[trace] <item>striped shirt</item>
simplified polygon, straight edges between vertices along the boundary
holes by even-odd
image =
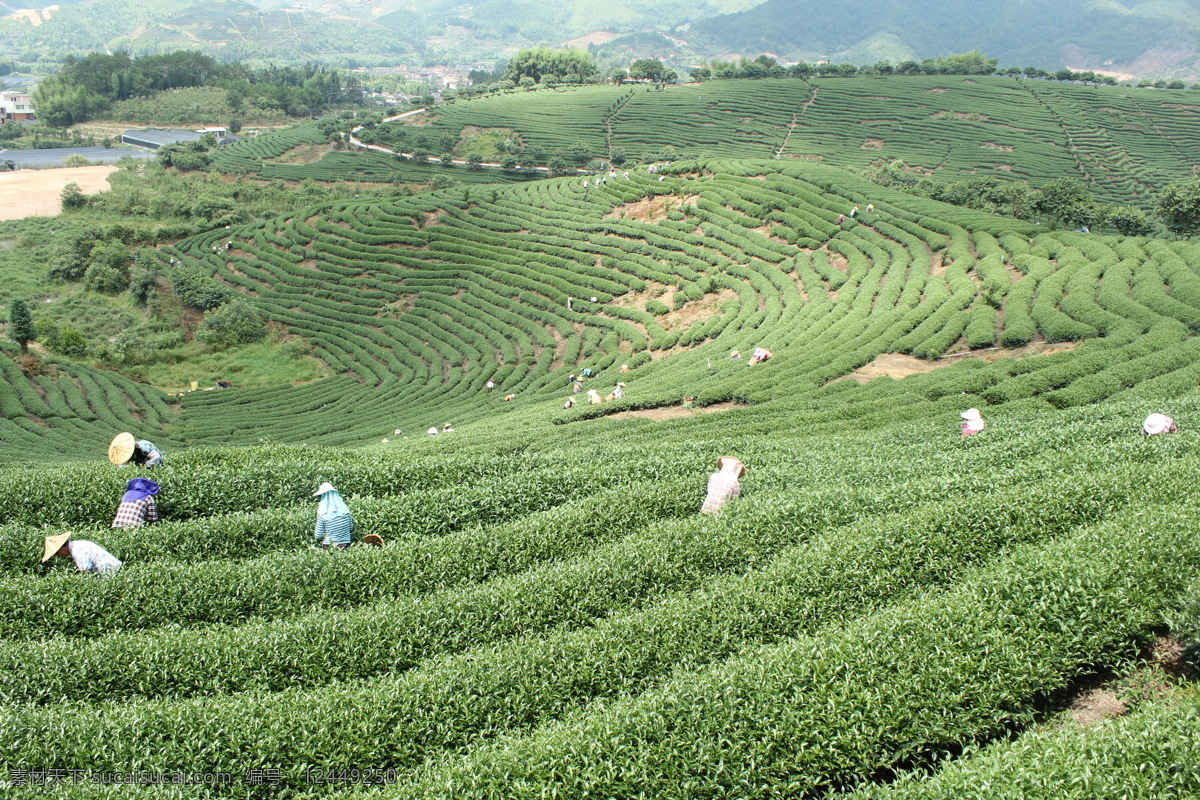
[[[111,527],[140,527],[158,521],[158,516],[154,496],[147,496],[138,500],[120,503]]]
[[[708,493],[701,509],[701,514],[717,514],[728,501],[737,497],[740,492],[740,482],[732,474],[725,472],[718,472],[710,475],[708,482]]]
[[[320,545],[331,546],[348,545],[351,541],[351,537],[354,527],[352,517],[348,514],[340,514],[327,519],[318,515],[314,534],[317,541]]]

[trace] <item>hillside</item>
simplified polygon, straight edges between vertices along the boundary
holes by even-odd
[[[1090,2],[1086,0],[1026,0],[1022,2],[975,3],[968,0],[885,0],[871,4],[869,13],[848,13],[846,6],[807,0],[769,0],[755,8],[697,23],[687,32],[691,44],[702,51],[742,53],[770,52],[789,59],[818,57],[842,60],[851,52],[857,63],[871,63],[907,49],[919,59],[980,48],[1006,66],[1034,64],[1044,68],[1101,69],[1124,74],[1200,78],[1196,49],[1200,43],[1200,4],[1192,0],[1173,2]]]
[[[152,390],[97,370],[45,363],[32,380],[0,355],[0,455],[7,459],[79,458],[66,464],[7,464],[0,479],[0,759],[10,777],[32,765],[80,771],[81,782],[50,787],[10,778],[5,797],[288,799],[626,797],[727,797],[820,796],[831,785],[877,799],[959,795],[962,786],[1054,785],[1056,795],[1091,800],[1108,784],[1139,800],[1200,790],[1191,769],[1197,696],[1166,632],[1195,634],[1175,613],[1200,566],[1197,423],[1200,418],[1200,251],[1194,243],[1055,232],[886,190],[818,162],[714,160],[674,163],[659,178],[644,168],[585,190],[577,177],[340,203],[196,237],[154,251],[162,274],[192,266],[242,293],[264,315],[306,337],[339,377],[294,387],[188,393],[178,409]],[[161,443],[169,462],[155,471],[165,523],[134,531],[108,528],[114,502],[130,474],[101,457],[109,437],[123,427]],[[333,553],[312,549],[313,488],[326,479],[346,493],[361,533],[381,533],[388,546]],[[114,550],[125,566],[106,580],[34,565],[44,534],[65,528]],[[741,497],[716,518],[698,516],[706,473],[723,453],[747,463]],[[1125,718],[1084,728],[1062,709],[1101,685]],[[227,773],[200,786],[96,785],[93,774]],[[627,382],[625,399],[564,409],[569,376],[587,365],[601,394]],[[1148,411],[1173,413],[1181,432],[1143,440],[1137,430]],[[983,408],[987,430],[960,441],[960,411]],[[746,358],[759,345],[775,355],[752,367]],[[449,420],[458,430],[431,437],[422,432]]]
[[[617,3],[576,0],[570,3],[526,2],[517,7],[508,0],[485,0],[467,7],[442,0],[359,2],[250,2],[246,0],[215,0],[199,3],[188,0],[89,0],[58,4],[47,10],[11,10],[0,21],[0,43],[11,52],[38,51],[42,54],[124,49],[134,54],[157,53],[181,48],[196,49],[223,60],[244,59],[302,60],[317,57],[339,62],[394,64],[396,56],[412,55],[414,64],[427,56],[464,64],[509,55],[522,46],[561,43],[574,38],[607,31],[624,32],[666,30],[715,16],[749,9],[762,0],[709,0],[687,4],[673,0],[633,3]]]
[[[1192,174],[1200,160],[1200,95],[1197,91],[1100,87],[998,77],[892,76],[841,78],[730,80],[653,89],[642,86],[603,86],[492,95],[438,106],[432,113],[377,127],[370,141],[405,153],[421,147],[437,155],[448,147],[461,160],[474,153],[473,135],[494,130],[516,138],[524,153],[542,153],[536,164],[581,147],[594,158],[638,161],[661,157],[750,157],[815,162],[859,170],[878,162],[903,161],[912,172],[946,181],[967,177],[1022,178],[1038,186],[1063,176],[1082,179],[1103,201],[1148,207],[1165,184]],[[218,161],[222,169],[275,176],[274,167],[236,156],[245,149],[266,147],[263,143],[236,146]],[[394,161],[381,167],[378,156],[370,155],[381,175],[426,181],[438,171]],[[334,154],[338,162],[286,173],[289,178],[335,179],[345,167],[346,154]],[[457,180],[479,180],[465,170],[447,172]]]

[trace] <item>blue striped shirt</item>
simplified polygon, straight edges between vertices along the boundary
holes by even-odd
[[[320,516],[316,518],[315,537],[319,543],[327,546],[346,545],[350,544],[354,526],[352,518],[349,514],[341,514],[327,519]]]

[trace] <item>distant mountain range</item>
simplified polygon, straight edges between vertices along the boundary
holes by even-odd
[[[1003,65],[1103,70],[1122,74],[1200,77],[1196,59],[1200,49],[1200,0],[1161,0],[1121,3],[1114,0],[880,0],[833,3],[815,0],[768,0],[750,10],[708,19],[691,27],[688,43],[702,52],[750,53],[769,52],[788,59],[820,59],[872,64],[874,60],[919,59],[979,48]]]
[[[136,54],[191,47],[228,59],[325,59],[349,64],[428,59],[480,64],[533,45],[602,45],[610,56],[662,57],[680,66],[707,58],[770,53],[784,59],[848,61],[861,64],[923,58],[980,48],[1003,65],[1102,70],[1122,75],[1200,79],[1200,0],[1154,0],[1147,2],[1104,0],[867,0],[857,3],[814,0],[467,0],[65,0],[43,9],[21,9],[15,0],[0,0],[0,49],[25,60],[61,58],[65,53],[122,48]]]

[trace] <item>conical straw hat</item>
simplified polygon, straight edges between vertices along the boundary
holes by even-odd
[[[45,537],[44,543],[44,553],[41,562],[44,563],[54,556],[68,540],[71,535],[70,531],[59,535]]]
[[[132,456],[135,449],[136,443],[134,436],[128,432],[122,432],[115,437],[110,444],[108,450],[108,459],[114,464],[123,464],[129,461]]]

